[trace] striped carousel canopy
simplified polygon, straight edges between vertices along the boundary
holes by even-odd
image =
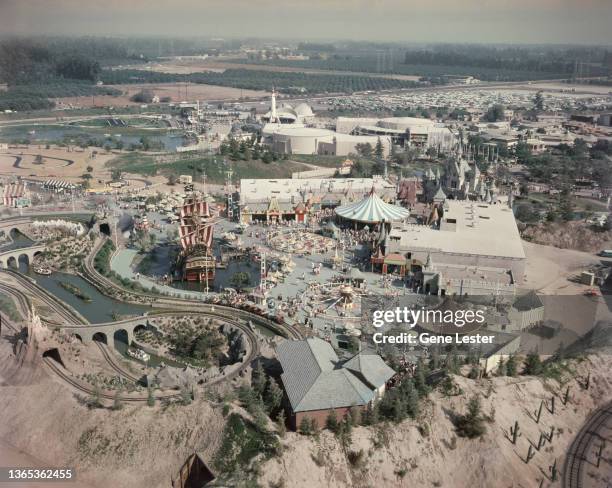
[[[335,210],[336,214],[341,217],[346,219],[369,224],[379,223],[383,221],[388,222],[397,221],[401,221],[409,216],[409,211],[402,207],[386,203],[374,193],[374,187],[369,194],[361,201],[338,207]]]

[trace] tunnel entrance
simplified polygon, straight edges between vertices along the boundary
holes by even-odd
[[[172,488],[200,488],[215,480],[215,476],[198,453],[193,453],[186,461],[181,468],[176,479],[173,476],[172,483]]]
[[[100,223],[99,228],[100,232],[110,237],[111,236],[111,232],[110,225],[107,223]]]
[[[61,357],[61,355],[58,349],[57,348],[53,348],[48,350],[43,353],[43,358],[50,358],[52,359],[59,364],[65,369],[66,367]]]
[[[94,334],[92,338],[94,341],[101,342],[108,345],[107,338],[106,334],[105,334],[101,332],[98,332]]]

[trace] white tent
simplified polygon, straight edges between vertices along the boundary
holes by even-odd
[[[335,210],[336,214],[341,217],[350,220],[370,224],[379,223],[383,221],[388,222],[397,221],[401,221],[409,216],[409,210],[399,206],[386,203],[376,195],[373,188],[366,198],[358,202],[338,207]]]

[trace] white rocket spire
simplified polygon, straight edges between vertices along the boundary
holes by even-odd
[[[271,105],[271,113],[270,122],[278,122],[277,112],[276,103],[276,92],[274,88],[274,86],[272,90]]]

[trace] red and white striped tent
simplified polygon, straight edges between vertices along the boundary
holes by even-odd
[[[3,205],[10,207],[16,207],[19,200],[26,196],[26,189],[24,183],[13,183],[5,186],[3,194]]]

